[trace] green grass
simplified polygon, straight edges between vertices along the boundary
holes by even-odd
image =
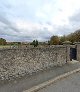
[[[10,45],[0,45],[0,48],[10,48]]]

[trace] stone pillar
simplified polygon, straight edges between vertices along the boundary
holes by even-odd
[[[66,51],[67,57],[67,61],[70,61],[70,44],[69,44],[67,45],[66,46]]]
[[[80,61],[80,42],[75,42],[77,53],[77,61]]]
[[[65,51],[66,57],[66,62],[69,61],[70,61],[70,46],[71,42],[69,41],[65,41],[64,43],[63,41],[63,44],[66,48],[66,53]]]

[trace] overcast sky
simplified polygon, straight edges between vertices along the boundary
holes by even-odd
[[[31,41],[35,39],[39,40],[40,41],[45,41],[49,39],[52,35],[60,35],[60,36],[65,34],[65,35],[75,31],[76,30],[80,28],[80,0],[0,0],[0,38],[2,37],[6,39],[8,41]]]

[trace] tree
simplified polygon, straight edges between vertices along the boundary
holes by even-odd
[[[36,47],[39,45],[38,40],[36,40],[35,43]]]
[[[80,29],[78,30],[74,33],[75,35],[75,40],[76,42],[80,42]]]
[[[75,37],[74,33],[72,33],[67,36],[67,40],[73,43],[75,42]]]
[[[48,45],[50,45],[50,41],[48,39]]]
[[[58,36],[54,36],[54,34],[50,39],[50,44],[53,45],[58,45],[60,41]]]
[[[75,31],[75,32],[68,35],[67,38],[67,39],[73,43],[76,42],[80,42],[80,30],[79,30]]]
[[[65,35],[64,35],[60,37],[60,44],[64,44],[62,43],[65,42],[67,40]]]
[[[21,45],[21,42],[17,42],[18,45]]]
[[[17,42],[19,48],[20,46],[21,48],[21,42]]]
[[[39,45],[38,40],[32,40],[34,41],[30,44],[33,45],[35,46],[33,47],[37,47]]]
[[[1,38],[0,39],[0,45],[6,45],[7,43],[5,39]]]

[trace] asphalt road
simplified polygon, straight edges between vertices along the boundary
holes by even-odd
[[[65,64],[64,66],[60,67],[55,67],[49,70],[46,70],[46,71],[35,74],[33,76],[25,77],[19,80],[13,81],[13,82],[2,85],[0,85],[0,92],[23,92],[21,91],[26,90],[34,86],[44,82],[50,79],[54,78],[59,75],[67,72],[75,69],[80,68],[80,63],[76,63],[74,64]]]
[[[80,92],[80,72],[73,74],[69,76],[68,77],[58,81],[57,82],[46,87],[38,91],[39,92]]]

